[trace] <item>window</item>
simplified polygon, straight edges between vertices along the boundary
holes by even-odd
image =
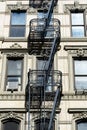
[[[87,89],[87,58],[83,58],[85,59],[74,59],[74,66],[75,76],[74,74],[75,78],[75,88],[78,90],[82,90]]]
[[[24,11],[20,12],[19,10],[19,12],[15,11],[12,11],[11,14],[11,20],[10,33],[10,37],[24,37],[25,35],[25,27],[26,21],[25,20],[26,16],[26,12]]]
[[[38,78],[41,83],[41,80],[44,84],[44,76],[43,78],[44,74],[43,76],[43,70],[46,70],[46,66],[48,61],[48,59],[38,58],[37,61],[37,70],[42,70],[42,75],[39,75]],[[52,88],[53,78],[52,74],[51,74],[48,79],[47,87],[46,88],[46,92],[52,92]]]
[[[5,120],[2,122],[3,126],[2,125],[3,130],[20,130],[20,121],[12,118],[10,119]]]
[[[35,121],[35,130],[48,130],[49,120],[50,119],[44,118],[46,119],[42,118]],[[53,123],[51,129],[52,130],[54,130],[55,126],[55,122],[53,120]],[[45,127],[45,128],[44,129],[44,127]]]
[[[82,120],[78,122],[77,123],[77,129],[75,130],[87,130],[87,120],[85,119],[83,120]]]
[[[84,16],[83,12],[72,12],[71,15],[72,28],[71,26],[72,30],[72,37],[84,37],[85,35],[85,29],[84,20]]]
[[[37,69],[40,70],[44,70],[45,69],[47,60],[42,58],[38,58],[37,61]]]
[[[44,37],[50,37],[50,38],[54,37],[55,33],[54,35],[54,21],[52,20],[52,16],[50,14],[50,18],[49,27],[47,29],[46,36]],[[41,10],[40,12],[39,10],[37,16],[40,20],[38,22],[39,27],[37,28],[40,29],[42,29],[40,27],[44,25],[45,25],[45,21],[43,19],[47,17],[47,12],[48,11],[44,12]],[[41,20],[41,19],[42,19],[43,20]],[[48,22],[48,21],[47,20],[47,22]],[[39,31],[40,31],[41,30],[39,30]]]
[[[6,82],[7,86],[6,90],[7,88],[7,90],[12,89],[10,90],[14,89],[12,90],[18,90],[18,85],[19,87],[22,83],[22,66],[23,62],[22,64],[23,60],[24,59],[19,58],[21,59],[13,58],[8,58],[7,63],[7,84]]]

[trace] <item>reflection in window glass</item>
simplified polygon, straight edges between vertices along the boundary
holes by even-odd
[[[12,14],[11,21],[11,25],[25,25],[25,21],[26,23],[25,19],[26,17],[25,16],[25,12],[12,12],[11,16]]]
[[[75,74],[81,75],[79,74],[83,75],[87,75],[87,60],[75,60],[75,64],[74,62],[75,66]]]
[[[8,120],[3,122],[3,130],[19,130],[20,126],[20,122],[18,120],[10,119]]]
[[[87,60],[83,59],[84,60],[74,60],[74,64],[75,76],[75,88],[78,89],[82,89],[80,90],[85,89],[87,89]]]
[[[25,12],[21,12],[13,11],[11,14],[11,22],[10,33],[10,37],[24,37],[25,33],[25,29],[26,19],[25,21],[26,17],[26,13]]]
[[[71,17],[72,27],[72,36],[75,37],[84,37],[85,33],[84,32],[84,24],[83,13],[79,13],[81,12],[77,13],[71,13]]]
[[[77,130],[87,130],[87,122],[81,122],[77,124]]]
[[[6,85],[12,88],[12,87],[16,87],[15,88],[19,86],[17,85],[21,85],[22,79],[21,81],[22,77],[22,63],[23,59],[18,59],[14,58],[12,59],[8,59],[7,62],[7,81]]]
[[[46,65],[47,60],[39,59],[37,61],[37,69],[40,70],[45,70],[43,69],[47,66]]]
[[[83,25],[84,24],[83,17],[83,13],[72,13],[71,16],[72,14],[71,18],[72,16],[72,25]]]
[[[41,119],[39,119],[35,121],[35,126],[36,130],[42,130],[40,129],[44,128],[44,130],[48,130],[49,123],[49,119],[45,118],[46,119],[43,118]],[[52,130],[56,129],[55,128],[55,122],[53,121],[51,129]]]
[[[87,89],[87,77],[82,77],[78,76],[80,77],[75,77],[75,83],[76,89],[82,89],[80,90]]]
[[[78,26],[79,27],[74,26],[73,28],[72,26],[72,36],[75,37],[83,37],[84,35],[84,27],[80,27]]]
[[[41,19],[46,17],[47,13],[42,12],[38,12],[37,15],[38,18]]]

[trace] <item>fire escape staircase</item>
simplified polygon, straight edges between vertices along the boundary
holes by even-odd
[[[42,70],[29,70],[28,77],[28,83],[26,89],[26,108],[29,113],[31,108],[32,109],[39,108],[41,113],[43,108],[42,106],[43,102],[48,101],[53,101],[53,106],[52,111],[50,115],[50,119],[48,129],[49,130],[51,129],[51,126],[55,115],[56,107],[57,106],[59,105],[62,91],[62,74],[60,71],[56,70],[51,70],[54,59],[55,53],[57,52],[60,41],[60,21],[57,19],[51,18],[52,16],[53,11],[55,3],[57,3],[57,0],[53,0],[49,1],[49,0],[45,2],[41,3],[43,5],[41,9],[38,10],[44,12],[46,12],[46,17],[41,19],[37,18],[38,19],[32,19],[30,22],[30,30],[28,38],[28,52],[30,55],[43,56],[47,57],[48,60],[47,60],[46,64]],[[50,92],[46,91],[47,86],[52,86],[50,87],[55,89]],[[45,7],[47,2],[48,2],[48,4],[46,8]],[[44,103],[44,105],[44,110],[46,107]],[[36,5],[33,7],[37,7]],[[34,3],[30,4],[33,5],[33,4]]]

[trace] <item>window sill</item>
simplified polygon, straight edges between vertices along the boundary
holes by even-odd
[[[87,94],[87,89],[83,89],[85,90],[75,90],[75,94],[78,95],[82,95]]]
[[[27,37],[6,37],[8,38],[3,38],[3,41],[6,42],[14,42],[12,41],[17,42],[15,41],[23,42],[27,42]]]

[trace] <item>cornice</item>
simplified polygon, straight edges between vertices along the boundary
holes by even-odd
[[[63,94],[63,95],[61,99],[62,101],[65,100],[69,100],[74,101],[77,100],[75,101],[80,100],[87,100],[87,93],[80,93],[76,94],[72,93],[74,94]]]
[[[87,42],[87,37],[80,38],[66,37],[62,37],[60,42]],[[26,37],[22,38],[19,38],[15,37],[17,38],[11,37],[13,38],[9,37],[7,38],[3,37],[0,37],[0,41],[5,42],[27,42],[27,38]]]
[[[87,50],[87,45],[70,45],[72,46],[68,45],[65,45],[64,48],[64,50],[67,50],[65,51],[70,50],[75,50],[82,49]]]
[[[21,38],[17,37],[13,38],[15,37],[11,37],[5,38],[6,37],[1,37],[0,40],[3,40],[3,42],[27,42],[27,38],[26,37],[22,38],[21,36]]]
[[[84,10],[86,10],[87,13],[87,4],[79,4],[79,2],[77,0],[73,3],[75,4],[65,4],[64,7],[64,13],[70,13],[70,11],[74,11],[77,10],[75,11],[81,10],[79,11]]]
[[[15,4],[7,4],[6,12],[10,13],[12,9],[13,10],[19,10],[17,11],[24,10],[28,10],[29,9],[29,5],[28,4],[24,5],[26,4],[21,4],[23,3],[19,1]]]
[[[18,93],[14,93],[8,92],[10,93],[4,93],[6,94],[2,93],[4,94],[0,94],[0,100],[3,101],[8,101],[6,100],[11,101],[15,101],[13,100],[17,101],[22,100],[20,101],[25,101],[25,94],[24,93],[20,93],[16,94]]]
[[[32,113],[36,112],[34,113],[39,113],[41,110],[39,109],[30,109],[31,114]],[[45,112],[51,112],[52,111],[52,107],[51,109],[49,108],[45,108]],[[60,113],[61,111],[61,109],[59,107],[57,110],[56,108],[56,113]],[[43,111],[44,113],[44,109],[42,109],[42,113]]]
[[[13,113],[11,112],[21,112],[19,113],[23,112],[22,113],[24,112],[25,114],[26,110],[25,108],[0,108],[0,113],[6,113],[4,112],[8,113],[7,112]]]
[[[74,54],[78,56],[79,57],[87,56],[87,45],[70,45],[72,46],[68,45],[65,45],[64,48],[65,51],[68,51],[69,54]],[[86,92],[87,93],[85,89],[84,92]],[[78,91],[75,92],[78,93]],[[81,93],[83,93],[82,91]]]
[[[87,112],[87,108],[69,108],[68,111],[70,113],[76,113],[81,112],[79,113],[83,112]]]
[[[76,38],[70,37],[64,38],[62,37],[60,42],[87,42],[87,37],[80,38]]]

